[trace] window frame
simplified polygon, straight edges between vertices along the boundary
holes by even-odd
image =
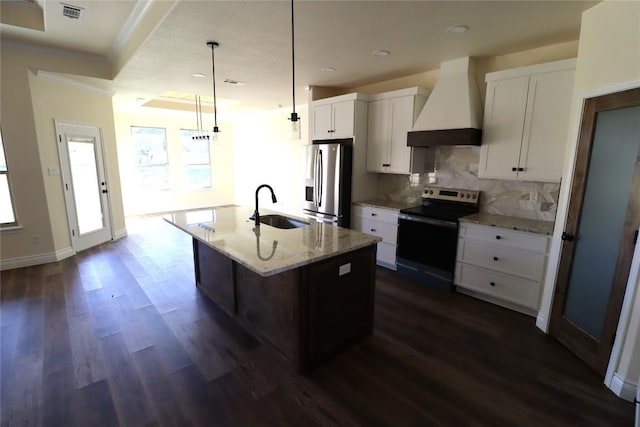
[[[136,163],[134,166],[136,179],[138,183],[138,190],[163,191],[170,191],[172,187],[171,184],[171,165],[169,153],[169,144],[167,134],[167,130],[165,127],[149,126],[141,126],[131,125],[130,128],[131,132],[132,144],[134,152],[134,159],[136,159]],[[166,162],[162,163],[157,163],[141,166],[137,164],[138,152],[135,139],[134,129],[153,129],[162,130],[164,134],[164,151],[166,154]],[[166,186],[145,186],[146,180],[140,177],[139,168],[152,168],[158,166],[162,166],[166,167],[167,175],[167,179]]]
[[[10,170],[7,159],[6,154],[5,146],[1,128],[0,129],[0,154],[4,160],[4,168],[0,167],[0,175],[6,176],[7,187],[9,196],[9,200],[11,207],[13,218],[13,222],[0,222],[0,229],[7,230],[19,228],[18,218],[15,204],[15,200],[11,183],[11,179],[9,171]]]

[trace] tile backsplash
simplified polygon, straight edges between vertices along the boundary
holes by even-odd
[[[480,147],[449,147],[427,148],[436,150],[435,172],[416,175],[379,174],[378,198],[419,204],[422,188],[435,178],[434,186],[476,190],[481,190],[480,212],[487,213],[550,221],[555,221],[560,184],[506,180],[478,179],[477,175],[479,163]]]

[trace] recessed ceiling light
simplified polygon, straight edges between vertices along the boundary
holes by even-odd
[[[335,72],[336,70],[336,68],[332,67],[325,67],[321,68],[321,71],[324,72]]]
[[[372,54],[377,57],[385,57],[390,55],[390,51],[386,50],[377,50],[372,53]]]
[[[446,31],[451,34],[462,34],[468,31],[469,29],[469,27],[465,25],[459,25],[455,26],[449,27]]]
[[[194,73],[193,72],[192,77],[198,78],[202,78],[206,77],[206,74],[200,73]]]
[[[226,78],[225,80],[224,78],[224,83],[226,83],[230,85],[241,86],[245,85],[246,83],[247,82],[230,79]]]

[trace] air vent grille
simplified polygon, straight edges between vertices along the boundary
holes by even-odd
[[[246,82],[233,79],[226,78],[225,80],[224,78],[224,83],[237,86],[242,86],[246,84]]]
[[[63,16],[74,19],[79,19],[82,11],[82,8],[79,7],[66,4],[63,4]]]

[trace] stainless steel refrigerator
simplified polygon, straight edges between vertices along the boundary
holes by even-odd
[[[350,223],[352,153],[353,139],[339,139],[337,140],[315,141],[307,147],[306,152],[305,185],[304,214],[319,221],[333,223],[343,227],[349,227]]]

